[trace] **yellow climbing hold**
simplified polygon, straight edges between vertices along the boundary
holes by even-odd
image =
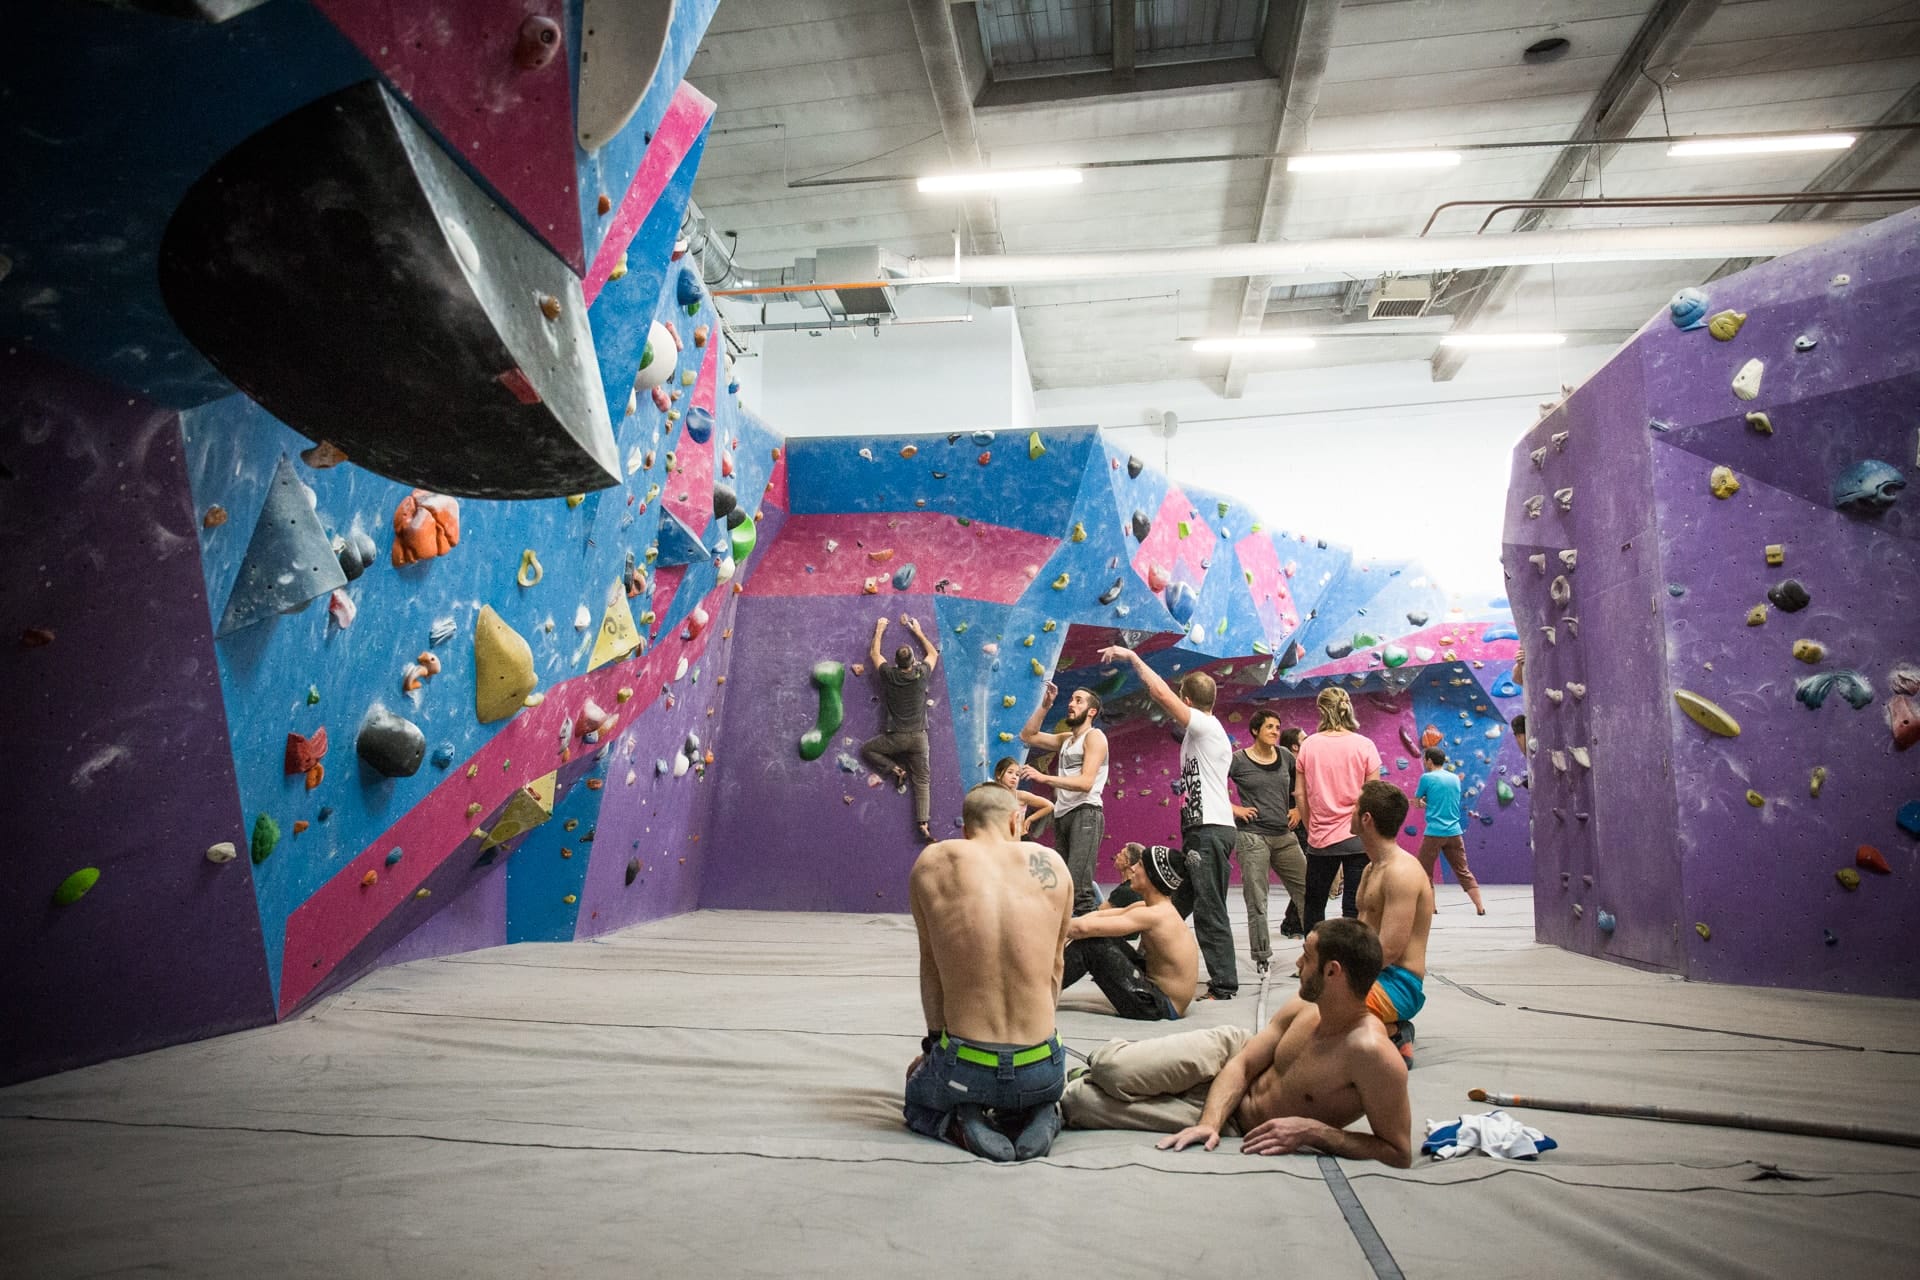
[[[1011,708],[1016,705],[1017,699],[1014,694],[1003,695],[1002,703],[1003,707]]]
[[[1741,485],[1730,468],[1721,465],[1713,468],[1710,474],[1710,489],[1714,497],[1725,500],[1739,491]]]
[[[628,272],[628,265],[627,254],[623,252],[611,270],[609,276],[610,281],[617,281],[623,278]]]
[[[1857,890],[1861,881],[1858,872],[1849,866],[1835,872],[1835,877],[1844,889],[1850,892]]]
[[[1765,546],[1764,553],[1765,562],[1770,566],[1781,566],[1784,562],[1784,544],[1769,544]]]
[[[1768,609],[1765,604],[1757,604],[1748,613],[1745,624],[1751,627],[1763,625],[1767,621]]]
[[[1749,789],[1746,793],[1746,800],[1749,805],[1756,808],[1764,807],[1765,803],[1764,797],[1755,790]]]
[[[498,846],[551,819],[557,780],[557,770],[540,778],[519,789],[508,802],[499,820],[486,835],[481,847],[483,851]]]
[[[1791,652],[1795,658],[1807,664],[1817,664],[1825,658],[1825,647],[1815,640],[1802,638],[1794,641]]]
[[[533,549],[524,549],[516,579],[519,587],[528,588],[539,583],[544,575],[544,571]]]
[[[1032,431],[1029,436],[1028,449],[1030,459],[1035,460],[1044,455],[1047,451],[1037,431]]]
[[[1709,333],[1717,340],[1728,341],[1735,337],[1748,318],[1747,313],[1730,310],[1725,310],[1711,317],[1707,325]]]
[[[1810,777],[1809,794],[1818,799],[1828,775],[1828,769],[1823,766],[1816,766],[1812,771]]]
[[[476,713],[482,724],[508,718],[521,708],[536,682],[531,651],[527,641],[488,606],[483,606],[474,624],[474,663],[476,687]]]
[[[1081,543],[1085,541],[1087,536],[1083,522],[1076,521],[1072,527],[1070,537],[1070,541],[1077,543]]]
[[[624,703],[630,700],[634,695],[634,690],[630,687],[623,686],[617,691],[616,696],[617,702]]]
[[[1035,643],[1036,638],[1034,634],[1028,634],[1022,642],[1023,646],[1028,647],[1032,647]]]
[[[1673,697],[1683,711],[1700,726],[1717,735],[1731,738],[1740,735],[1740,725],[1731,715],[1714,702],[1688,690],[1676,689]]]
[[[466,817],[470,819],[478,814],[482,807],[479,802],[470,802],[466,809]]]
[[[1710,926],[1703,922],[1696,922],[1694,926],[1695,932],[1700,936],[1702,940],[1710,940],[1712,933]]]
[[[1043,623],[1042,632],[1051,633],[1055,631],[1057,627],[1057,621],[1049,619]]]
[[[1045,669],[1038,659],[1030,659],[1030,667],[1033,675],[1038,676],[1045,676]]]
[[[577,895],[570,893],[565,895],[562,900],[564,904],[571,906],[577,904]]]
[[[1063,590],[1071,583],[1070,574],[1063,572],[1052,581],[1051,585],[1054,590]]]
[[[1774,428],[1769,415],[1763,411],[1752,411],[1745,414],[1745,421],[1748,426],[1757,433],[1770,436],[1774,434]]]
[[[567,495],[565,500],[568,507],[571,509],[577,508],[583,504],[586,497],[585,493]]]
[[[997,736],[1002,743],[1009,742],[1013,740],[1014,735],[1009,732],[1003,731]]]
[[[635,651],[641,643],[642,638],[634,619],[625,590],[616,582],[608,588],[605,606],[588,667],[590,671],[625,657]]]

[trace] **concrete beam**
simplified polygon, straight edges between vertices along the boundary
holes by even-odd
[[[984,167],[973,116],[972,98],[949,0],[909,0],[908,6],[940,121],[950,160],[956,169],[969,170]],[[970,251],[975,256],[998,255],[1006,251],[992,197],[982,195],[969,198],[962,203]],[[1012,290],[1002,286],[989,290],[990,306],[1013,306]]]
[[[1659,84],[1692,44],[1719,7],[1720,0],[1659,0],[1609,73],[1572,135],[1573,144],[1626,137],[1659,95]],[[1483,315],[1511,298],[1519,283],[1518,273],[1510,268],[1495,268],[1476,279],[1457,281],[1461,288],[1471,290],[1468,303],[1455,314],[1454,330],[1467,330]],[[1536,200],[1562,197],[1571,183],[1587,164],[1604,165],[1619,147],[1572,145],[1563,148],[1535,193]],[[1467,358],[1464,348],[1441,347],[1431,359],[1433,381],[1448,381],[1454,376]],[[1547,221],[1549,210],[1525,210],[1515,224],[1515,231],[1529,231]]]
[[[1131,80],[1135,71],[1137,38],[1136,23],[1136,0],[1111,0],[1111,38],[1113,71],[1116,79]]]

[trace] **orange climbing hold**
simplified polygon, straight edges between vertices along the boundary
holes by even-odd
[[[392,550],[392,564],[402,566],[445,555],[458,544],[460,537],[458,499],[415,488],[397,507],[393,520],[395,539]]]
[[[310,824],[307,820],[296,820],[292,825],[292,833],[297,836],[309,828]]]
[[[1856,866],[1884,875],[1891,874],[1891,868],[1881,851],[1872,845],[1864,844],[1858,847],[1856,853]]]
[[[1439,746],[1443,743],[1443,736],[1436,726],[1430,724],[1424,727],[1420,741],[1423,749]]]
[[[228,514],[222,506],[216,504],[208,507],[202,522],[204,528],[211,529],[224,525],[228,519]]]
[[[374,870],[368,870],[362,878],[360,883],[363,888],[375,885],[378,881],[378,873]]]
[[[305,771],[305,780],[306,790],[311,791],[317,788],[324,777],[324,766],[316,762]]]

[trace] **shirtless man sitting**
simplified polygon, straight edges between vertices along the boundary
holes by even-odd
[[[1406,1063],[1411,1066],[1414,1040],[1413,1019],[1424,1006],[1425,960],[1434,905],[1432,881],[1419,860],[1394,842],[1410,809],[1406,795],[1388,782],[1375,780],[1363,785],[1352,820],[1352,830],[1366,850],[1368,864],[1359,884],[1357,903],[1360,919],[1377,933],[1382,953],[1382,971],[1366,997],[1367,1008],[1382,1022]]]
[[[1372,929],[1355,920],[1331,919],[1310,930],[1297,965],[1301,998],[1290,1002],[1255,1036],[1238,1027],[1223,1026],[1138,1042],[1113,1041],[1092,1053],[1089,1070],[1067,1087],[1062,1103],[1070,1127],[1141,1129],[1169,1133],[1157,1145],[1178,1150],[1199,1142],[1212,1151],[1223,1134],[1240,1133],[1243,1154],[1276,1155],[1307,1149],[1347,1158],[1378,1160],[1397,1168],[1410,1167],[1413,1149],[1411,1111],[1404,1068],[1383,1028],[1364,1003],[1381,967],[1380,945]],[[1349,1131],[1345,1127],[1365,1115],[1371,1133]]]
[[[1073,918],[1068,926],[1061,989],[1090,974],[1120,1017],[1141,1020],[1178,1019],[1192,1000],[1198,980],[1198,950],[1191,932],[1170,900],[1183,882],[1185,855],[1165,846],[1125,845],[1119,862],[1126,870],[1127,886],[1140,896],[1141,901],[1119,908],[1104,907]],[[1141,939],[1138,951],[1122,940],[1137,934]]]
[[[963,837],[932,843],[919,855],[910,877],[910,900],[919,940],[921,996],[928,1034],[907,1073],[903,1113],[908,1126],[918,1133],[947,1140],[991,1161],[1023,1160],[1046,1154],[1062,1123],[1058,1106],[1066,1063],[1054,1023],[1071,902],[1071,881],[1059,856],[1042,845],[1020,840],[1021,806],[1007,788],[989,781],[971,788],[963,804]]]

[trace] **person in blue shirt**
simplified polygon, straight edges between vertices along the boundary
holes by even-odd
[[[1424,773],[1413,796],[1425,811],[1426,823],[1417,857],[1431,880],[1439,856],[1444,855],[1460,886],[1481,916],[1486,913],[1478,884],[1468,864],[1463,837],[1461,781],[1457,775],[1446,769],[1446,752],[1438,746],[1427,748],[1423,754]]]

